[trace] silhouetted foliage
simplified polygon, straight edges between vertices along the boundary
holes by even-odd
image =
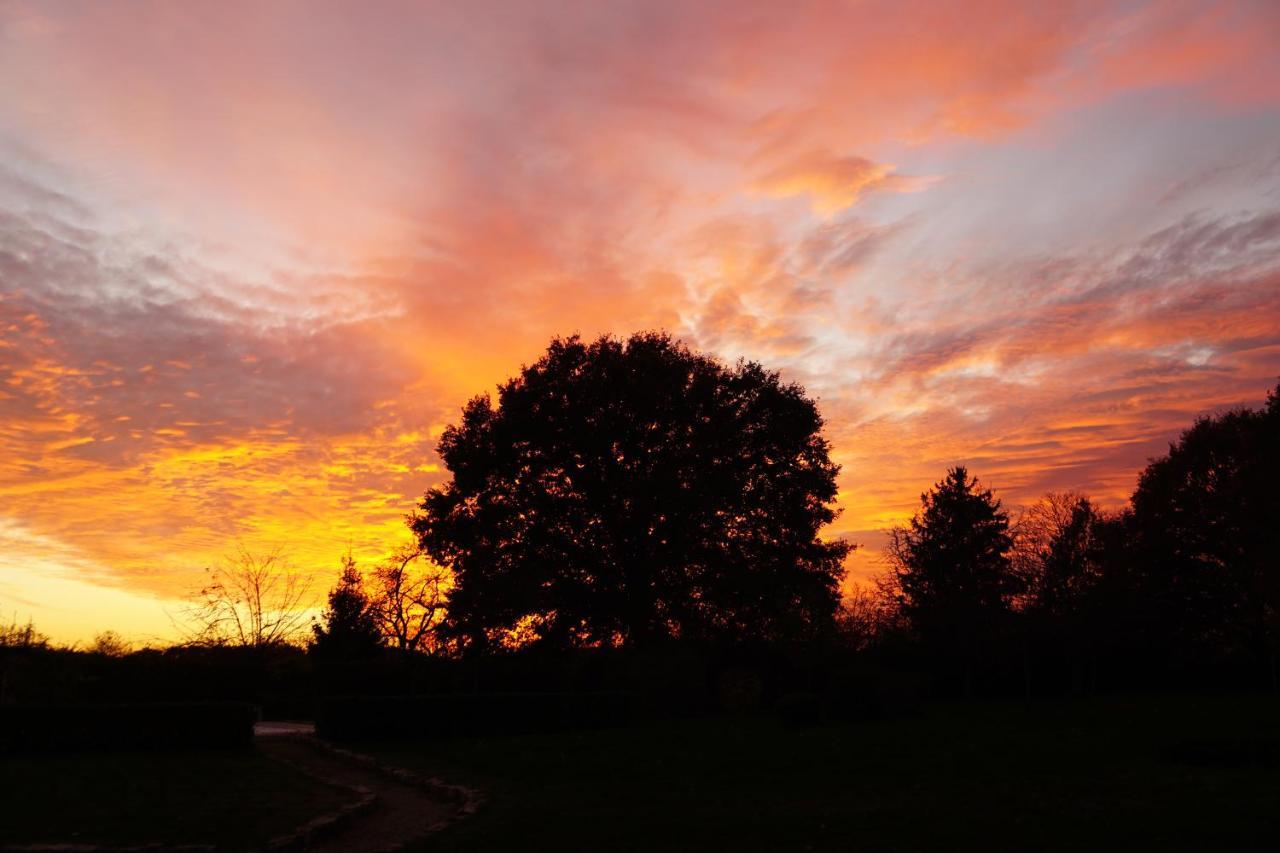
[[[795,692],[781,695],[773,708],[785,726],[792,728],[808,728],[820,724],[824,718],[824,710],[821,696],[807,692]]]
[[[362,577],[352,556],[348,554],[343,559],[343,567],[338,583],[328,594],[328,605],[319,621],[312,624],[313,637],[310,647],[310,652],[320,659],[348,660],[373,657],[381,650],[383,639],[376,611],[364,590]]]
[[[849,651],[864,651],[888,633],[899,629],[901,611],[892,599],[892,595],[886,596],[880,591],[858,586],[843,598],[835,616],[836,632],[840,645]]]
[[[1150,609],[1150,625],[1180,654],[1248,654],[1263,662],[1273,689],[1277,682],[1277,655],[1280,650],[1280,391],[1278,387],[1261,410],[1239,409],[1200,419],[1143,472],[1132,500],[1131,536],[1138,575],[1135,580]]]
[[[322,702],[317,713],[317,735],[328,740],[433,739],[521,734],[552,731],[595,728],[625,724],[633,715],[634,697],[626,693],[600,692],[553,693],[547,692],[523,692],[519,693],[463,693],[446,696],[418,697],[404,696],[352,697],[329,697]]]
[[[448,427],[437,448],[453,480],[428,492],[412,525],[426,554],[455,573],[444,634],[478,650],[515,638],[558,647],[644,645],[675,637],[690,640],[740,635],[782,638],[829,628],[848,544],[820,540],[818,531],[835,517],[836,473],[817,408],[801,389],[750,361],[730,368],[687,349],[664,334],[643,333],[622,341],[605,337],[588,344],[575,337],[553,341],[543,358],[500,387],[496,407],[486,395],[471,400],[459,425]]]
[[[250,747],[258,709],[246,703],[165,703],[161,704],[59,705],[0,706],[0,756],[12,753],[35,753],[93,749],[169,749],[191,747],[228,749]]]
[[[1048,493],[1025,511],[1016,526],[1014,557],[1016,566],[1026,585],[1025,609],[1054,620],[1064,619],[1080,611],[1084,600],[1098,579],[1100,568],[1099,544],[1095,532],[1099,513],[1088,498],[1075,493]]]
[[[96,654],[108,657],[122,657],[132,652],[133,648],[132,644],[113,631],[108,630],[97,634],[87,650],[90,654]]]
[[[1038,667],[1045,655],[1066,670],[1070,691],[1079,692],[1092,682],[1093,664],[1104,615],[1102,593],[1110,590],[1102,585],[1111,537],[1104,535],[1107,521],[1087,497],[1073,492],[1050,493],[1025,510],[1015,527],[1014,564],[1025,586],[1021,601],[1024,635],[1025,675],[1029,683],[1032,668]]]
[[[859,589],[837,606],[836,589],[846,545],[818,540],[817,530],[833,517],[834,473],[812,401],[753,364],[725,368],[656,334],[627,341],[556,341],[545,358],[500,389],[497,407],[480,397],[440,444],[454,481],[429,492],[413,524],[423,546],[401,550],[370,573],[367,592],[350,557],[315,635],[316,657],[290,642],[306,613],[305,586],[278,555],[239,554],[214,571],[193,612],[197,643],[135,651],[109,631],[81,648],[52,645],[29,621],[0,623],[0,705],[89,705],[237,701],[261,705],[270,716],[307,717],[326,696],[414,696],[351,706],[360,726],[401,705],[440,707],[445,730],[491,725],[525,725],[511,710],[534,700],[555,727],[578,725],[606,706],[565,696],[628,695],[627,712],[664,716],[771,707],[791,723],[898,715],[962,681],[966,690],[1056,692],[1256,686],[1262,673],[1273,685],[1280,639],[1277,548],[1280,387],[1260,411],[1242,409],[1199,420],[1143,472],[1129,509],[1106,513],[1079,493],[1052,493],[1024,511],[1014,526],[994,495],[959,467],[929,490],[910,524],[892,533],[880,598]],[[488,655],[376,654],[380,641],[408,652],[488,647]],[[396,724],[421,736],[419,719]]]
[[[218,565],[206,569],[207,580],[184,614],[189,642],[196,645],[233,646],[260,648],[296,642],[306,623],[308,581],[294,571],[280,550],[257,555],[242,548]]]
[[[48,638],[36,629],[32,620],[28,619],[24,625],[14,616],[8,624],[0,623],[0,649],[28,649],[43,648],[48,645]]]
[[[420,549],[415,546],[400,549],[373,571],[370,603],[382,635],[390,646],[402,652],[436,652],[441,647],[435,632],[444,616],[451,575],[448,570],[427,560]]]
[[[1013,545],[1008,515],[990,490],[980,488],[964,467],[954,467],[935,487],[921,496],[922,508],[907,525],[891,531],[888,555],[893,571],[889,586],[910,625],[928,647],[959,664],[966,692],[971,692],[975,667],[1000,630],[1008,623],[1014,600],[1024,586],[1013,569],[1010,555]]]

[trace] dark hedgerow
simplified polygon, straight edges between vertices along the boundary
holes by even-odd
[[[775,710],[784,725],[790,728],[806,728],[818,725],[824,721],[825,716],[822,697],[814,693],[806,692],[797,692],[782,695],[775,704]]]
[[[322,701],[317,716],[317,732],[320,737],[331,740],[428,739],[467,736],[505,735],[606,727],[625,723],[631,718],[634,702],[629,693],[477,693],[421,696],[333,697]]]
[[[101,749],[167,749],[183,747],[219,748],[238,748],[251,746],[258,711],[248,703],[218,702],[99,705],[40,705],[0,706],[0,754]]]

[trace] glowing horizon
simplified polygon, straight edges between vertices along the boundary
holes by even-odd
[[[1125,502],[1140,469],[1199,414],[1261,402],[1280,374],[1280,10],[1266,2],[904,4],[883,2],[466,4],[336,3],[0,3],[0,617],[28,617],[59,641],[82,641],[107,628],[138,639],[169,636],[167,612],[209,564],[236,548],[285,547],[298,567],[332,578],[347,547],[368,562],[408,540],[402,517],[444,476],[433,443],[464,404],[538,357],[552,336],[665,329],[702,352],[760,361],[818,397],[841,470],[841,517],[829,532],[866,545],[849,563],[854,581],[872,572],[883,529],[906,518],[949,465],[964,463],[1011,506],[1061,488],[1086,492],[1112,508]]]

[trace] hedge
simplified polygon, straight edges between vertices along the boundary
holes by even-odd
[[[216,702],[94,705],[26,705],[0,706],[0,753],[61,751],[99,749],[163,749],[189,747],[214,748],[248,747],[252,742],[254,724],[259,716],[255,706],[245,703]]]
[[[825,715],[822,697],[814,693],[804,692],[795,692],[782,695],[775,704],[775,711],[785,726],[792,728],[807,728],[822,723]]]
[[[414,696],[332,697],[321,701],[316,722],[318,736],[329,740],[420,739],[516,734],[601,727],[623,724],[631,718],[635,704],[632,695],[624,693],[473,693]]]

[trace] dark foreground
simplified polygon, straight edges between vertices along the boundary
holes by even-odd
[[[769,718],[705,719],[598,732],[395,747],[368,745],[387,760],[485,786],[492,794],[491,805],[477,817],[416,848],[421,850],[624,851],[685,850],[771,851],[1048,850],[1275,850],[1280,824],[1280,704],[1271,699],[1145,698],[1047,705],[1002,704],[938,709],[920,717],[788,731]]]
[[[415,846],[423,851],[775,850],[1273,850],[1280,828],[1280,703],[1271,698],[1143,697],[1048,704],[995,703],[937,708],[913,717],[789,730],[770,717],[713,718],[644,724],[608,731],[412,744],[369,744],[359,748],[406,767],[488,789],[491,802],[478,815]],[[0,779],[1,842],[214,842],[228,849],[251,849],[342,801],[341,793],[317,784],[254,749],[157,755],[111,753],[6,759]]]
[[[227,751],[191,750],[168,752],[106,752],[0,758],[0,844],[63,843],[123,845],[154,843],[170,846],[195,843],[214,844],[225,850],[259,849],[265,840],[289,832],[315,815],[337,808],[347,796],[345,792],[317,783],[291,767],[272,760],[253,747]]]

